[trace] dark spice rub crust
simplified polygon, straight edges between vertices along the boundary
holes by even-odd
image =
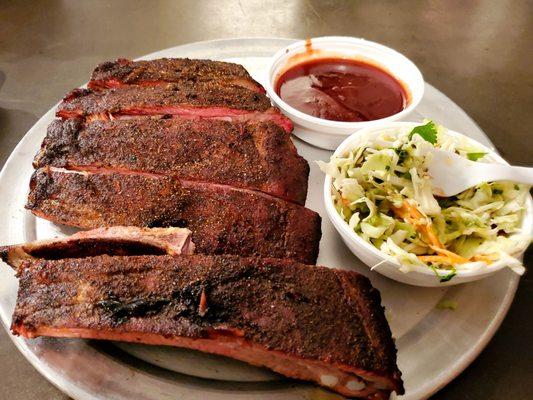
[[[56,120],[49,125],[47,135],[34,162],[34,168],[47,166],[82,169],[86,167],[109,168],[174,175],[181,179],[206,181],[262,191],[271,195],[301,204],[305,204],[309,165],[297,152],[289,136],[278,125],[268,122],[233,123],[226,121],[211,120],[155,119],[144,119],[84,122],[78,119]]]
[[[67,95],[59,106],[57,114],[58,117],[70,117],[74,114],[80,116],[108,112],[113,114],[144,107],[165,107],[177,105],[184,105],[192,107],[223,107],[231,109],[265,112],[271,107],[270,101],[265,95],[237,86],[225,86],[215,82],[202,83],[180,82],[161,85],[144,87],[134,86],[125,86],[96,92],[89,89],[75,89]]]
[[[136,256],[124,257],[104,255],[85,259],[39,260],[23,263],[19,269],[20,286],[12,327],[13,333],[33,338],[40,335],[128,340],[154,344],[172,344],[230,356],[259,365],[265,365],[290,377],[315,381],[347,396],[360,396],[375,399],[387,399],[391,389],[403,394],[401,375],[396,366],[396,351],[377,290],[373,289],[368,279],[354,272],[307,266],[286,260],[266,258],[246,258],[226,255],[218,256],[189,255],[185,256]],[[336,383],[331,382],[332,375],[338,379]],[[235,343],[232,348],[225,347],[229,343]],[[329,380],[324,381],[324,375],[329,375]]]
[[[88,87],[92,89],[98,89],[116,87],[123,85],[151,85],[164,83],[185,81],[194,83],[215,81],[225,84],[241,86],[259,92],[264,92],[262,86],[252,78],[243,66],[238,64],[217,61],[181,58],[164,58],[148,61],[133,61],[125,59],[104,62],[98,65],[93,72]]]
[[[92,120],[97,119],[129,118],[143,116],[173,117],[178,116],[185,118],[223,119],[239,122],[251,120],[256,121],[271,121],[282,127],[286,132],[290,133],[293,127],[292,122],[276,108],[271,106],[270,100],[262,93],[255,92],[239,86],[229,86],[214,82],[193,83],[189,82],[181,82],[150,86],[122,86],[102,91],[93,91],[89,89],[76,89],[67,94],[62,103],[58,107],[56,115],[62,119],[75,118],[80,118]]]
[[[117,225],[148,227],[175,226],[189,228],[193,233],[192,239],[199,253],[222,254],[259,255],[293,259],[309,264],[316,262],[320,237],[320,217],[317,213],[302,206],[258,192],[216,184],[179,180],[171,177],[144,173],[81,173],[45,167],[35,171],[30,184],[31,189],[26,207],[36,215],[62,224],[84,228],[92,228]]]

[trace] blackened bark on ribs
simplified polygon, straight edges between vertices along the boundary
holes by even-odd
[[[372,288],[368,279],[356,273],[319,267],[312,267],[285,260],[266,258],[244,258],[226,255],[218,256],[189,255],[185,256],[152,256],[118,257],[100,256],[91,258],[25,262],[19,270],[20,286],[12,327],[13,333],[32,338],[41,335],[137,341],[142,343],[178,345],[229,356],[258,365],[264,365],[290,377],[321,382],[323,375],[336,378],[329,388],[345,395],[384,400],[392,389],[403,394],[401,375],[396,366],[396,351],[377,291]]]
[[[217,61],[180,58],[163,58],[149,61],[133,61],[122,59],[102,63],[96,67],[89,82],[88,87],[95,90],[116,87],[124,85],[151,85],[164,84],[170,82],[218,82],[225,85],[241,86],[253,91],[265,93],[263,87],[253,79],[242,65]]]
[[[110,171],[100,173],[74,172],[45,167],[36,171],[32,178],[27,206],[35,215],[62,224],[84,228],[92,228],[117,225],[128,225],[145,227],[176,226],[189,228],[193,233],[192,239],[198,252],[209,254],[225,254],[256,255],[289,258],[309,264],[316,262],[320,237],[320,216],[315,212],[304,207],[258,192],[214,184],[179,180],[171,177],[144,173],[121,173]]]
[[[47,135],[34,162],[35,169],[45,166],[63,167],[72,169],[107,168],[155,173],[176,176],[181,179],[204,181],[263,191],[268,194],[301,204],[305,204],[309,164],[298,154],[291,140],[285,132],[275,124],[251,122],[243,124],[212,120],[158,119],[140,119],[105,121],[96,121],[86,124],[77,119],[53,121],[49,126]]]
[[[62,117],[62,112],[73,112],[85,115],[108,112],[113,114],[125,112],[129,109],[148,107],[164,107],[178,105],[194,107],[219,107],[247,111],[267,111],[271,106],[270,100],[266,96],[241,87],[231,86],[224,86],[216,82],[194,84],[186,82],[170,83],[165,85],[149,87],[128,86],[111,89],[99,92],[95,92],[88,89],[76,89],[66,96],[64,102],[60,103],[58,115]]]
[[[88,89],[76,89],[69,93],[58,107],[57,116],[64,119],[73,118],[95,118],[156,115],[161,116],[169,116],[176,115],[188,118],[228,119],[240,121],[247,120],[254,120],[258,121],[267,120],[278,124],[288,132],[292,131],[292,123],[275,108],[271,106],[270,100],[264,95],[238,86],[225,86],[215,82],[193,84],[189,82],[181,82],[161,85],[143,87],[137,86],[123,86],[103,91],[92,91]]]

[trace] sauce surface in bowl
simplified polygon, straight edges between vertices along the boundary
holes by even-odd
[[[350,122],[369,121],[387,117],[395,114],[401,111],[407,106],[408,98],[406,91],[400,82],[388,73],[376,66],[358,60],[336,59],[315,59],[298,64],[290,68],[277,78],[274,88],[281,99],[297,110],[316,117],[329,120]]]

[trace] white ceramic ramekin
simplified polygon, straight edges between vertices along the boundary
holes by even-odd
[[[374,271],[400,282],[418,286],[433,287],[439,287],[453,285],[478,280],[491,275],[507,266],[506,261],[497,261],[482,269],[475,271],[458,270],[456,275],[449,282],[440,283],[433,271],[428,268],[416,267],[413,271],[405,273],[399,270],[400,266],[399,262],[387,256],[352,230],[336,211],[332,198],[332,180],[331,176],[326,176],[324,184],[324,201],[327,214],[344,242],[351,251],[369,267],[377,266]],[[376,127],[372,127],[362,130],[346,139],[335,151],[333,155],[342,155],[355,146],[362,138],[389,130],[393,132],[402,127],[412,128],[421,124],[413,122],[393,122]],[[496,163],[509,164],[493,151],[480,143],[457,132],[447,131],[450,136],[462,136],[474,146],[488,153],[487,158]],[[533,208],[531,195],[527,202],[526,209],[520,233],[529,235],[533,234]],[[517,258],[521,254],[512,254]]]
[[[424,95],[424,81],[421,73],[414,63],[401,54],[390,48],[367,40],[349,37],[322,37],[297,42],[277,52],[273,57],[265,79],[267,93],[277,107],[296,124],[294,134],[303,140],[321,148],[333,150],[347,137],[360,129],[406,118],[418,105]],[[367,122],[353,122],[331,121],[311,116],[293,108],[282,100],[275,91],[275,84],[278,77],[291,67],[302,62],[322,58],[335,58],[354,59],[364,61],[380,67],[389,73],[402,83],[408,94],[408,103],[406,108],[400,112],[389,117]]]

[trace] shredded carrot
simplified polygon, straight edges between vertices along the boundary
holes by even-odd
[[[407,201],[404,201],[401,207],[392,207],[394,213],[399,217],[403,219],[408,223],[412,225],[417,230],[418,230],[425,239],[434,246],[440,248],[444,248],[433,229],[431,220],[420,213],[415,206],[414,206]]]
[[[418,255],[417,258],[423,262],[429,262],[436,263],[453,265],[455,261],[446,256],[442,255]]]
[[[497,260],[499,259],[499,255],[495,253],[491,253],[493,254],[481,254],[475,255],[472,257],[472,261],[482,261],[488,263],[486,264],[491,264],[492,262]]]
[[[442,254],[436,255],[418,255],[417,258],[424,262],[429,262],[445,264],[453,265],[456,264],[462,264],[477,261],[481,261],[490,264],[497,259],[493,254],[489,255],[475,255],[471,258],[467,259],[449,251],[444,251],[451,254],[450,256],[446,254],[440,249],[435,249],[435,251]]]
[[[401,208],[393,207],[394,214],[403,219],[421,233],[422,237],[429,243],[429,247],[435,251],[438,255],[423,255],[418,257],[421,261],[428,262],[438,262],[452,265],[470,262],[471,261],[444,248],[433,228],[431,220],[425,216],[410,202],[406,200],[402,204]]]
[[[445,249],[432,227],[432,223],[430,219],[422,214],[409,200],[404,200],[401,207],[391,207],[397,217],[401,218],[406,222],[412,225],[415,229],[419,231],[423,238],[429,243],[429,247],[437,253],[437,255],[418,255],[417,258],[424,262],[432,262],[452,265],[457,264],[462,264],[474,261],[482,261],[489,264],[498,259],[499,257],[497,254],[475,255],[469,259]]]
[[[431,248],[436,252],[441,255],[443,255],[449,258],[454,260],[454,262],[460,264],[469,262],[470,260],[448,250],[436,247],[437,246],[431,246],[430,244],[430,248]]]
[[[351,202],[349,202],[351,201],[343,197],[341,197],[341,203],[345,206],[349,206]]]
[[[462,260],[458,260],[454,258],[449,257],[445,255],[419,255],[421,256],[417,256],[421,261],[425,262],[429,262],[445,264],[452,265],[466,263],[470,261],[466,259]]]

